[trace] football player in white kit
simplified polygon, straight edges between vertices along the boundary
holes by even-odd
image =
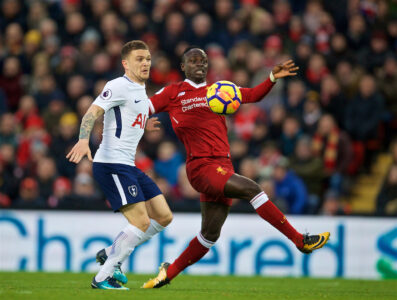
[[[116,282],[127,283],[127,278],[121,271],[120,266],[136,247],[162,230],[172,221],[172,214],[163,195],[155,183],[145,174],[135,167],[134,161],[137,147],[145,129],[145,125],[149,115],[149,101],[145,88],[145,82],[149,77],[151,58],[148,46],[143,41],[130,41],[124,45],[121,52],[122,64],[125,70],[125,75],[109,81],[83,117],[80,129],[79,140],[66,157],[72,162],[77,164],[86,154],[92,162],[91,153],[89,147],[89,138],[96,119],[104,114],[103,138],[93,161],[93,175],[109,201],[114,211],[120,211],[128,221],[128,225],[118,234],[111,246],[98,252],[97,259],[102,265],[98,273],[93,279],[91,284],[92,288],[125,290],[129,289]]]

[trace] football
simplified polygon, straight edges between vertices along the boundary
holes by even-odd
[[[229,81],[218,81],[213,84],[209,87],[207,91],[206,98],[209,108],[215,113],[225,115],[233,114],[237,111],[241,104],[241,93],[238,87],[233,83]]]

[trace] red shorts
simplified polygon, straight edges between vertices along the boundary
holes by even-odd
[[[201,193],[200,198],[200,202],[216,202],[231,206],[233,200],[224,196],[224,187],[229,178],[235,173],[231,160],[225,157],[204,157],[202,158],[195,158],[187,162],[186,169],[188,178],[194,189]]]

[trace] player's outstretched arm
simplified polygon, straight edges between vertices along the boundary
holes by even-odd
[[[277,79],[282,78],[289,76],[293,76],[297,75],[296,71],[299,69],[291,59],[281,64],[275,66],[272,70],[269,77],[263,82],[253,88],[240,88],[242,95],[242,103],[252,103],[257,102],[263,99],[270,91],[276,82]]]
[[[272,70],[272,73],[275,79],[283,78],[285,77],[298,75],[296,71],[300,68],[298,67],[297,67],[293,61],[294,60],[289,60],[281,64],[276,65]]]
[[[89,146],[89,140],[90,134],[93,128],[96,119],[104,114],[104,110],[100,107],[93,104],[87,111],[82,120],[80,128],[79,140],[67,155],[66,157],[70,162],[79,163],[86,154],[88,158],[91,162],[92,160],[91,152]]]

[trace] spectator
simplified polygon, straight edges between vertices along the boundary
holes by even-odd
[[[64,113],[60,119],[59,136],[55,137],[52,142],[50,148],[51,153],[53,157],[57,158],[56,164],[60,175],[68,177],[72,177],[74,175],[75,167],[74,165],[69,163],[66,159],[66,155],[77,141],[78,137],[78,120],[76,114],[72,113]]]
[[[27,127],[28,122],[29,123],[31,119],[40,119],[39,112],[36,103],[35,98],[30,95],[25,95],[20,99],[18,109],[14,115],[15,115],[15,120],[22,128],[24,131]]]
[[[234,168],[237,173],[240,173],[240,166],[243,159],[247,156],[248,150],[247,143],[244,141],[240,139],[234,139],[230,141],[230,151],[232,158],[233,156],[233,161],[232,161]]]
[[[339,129],[335,122],[334,118],[330,115],[323,115],[319,122],[317,130],[313,138],[313,150],[315,155],[322,158],[325,175],[327,176],[329,187],[340,193],[343,192],[343,176],[347,175],[349,171],[349,167],[353,162],[353,150],[351,142],[347,134],[343,131]]]
[[[278,148],[276,143],[271,141],[265,142],[261,150],[260,155],[258,159],[258,165],[260,169],[259,174],[262,177],[266,177],[266,175],[272,174],[275,166],[281,157],[281,154]]]
[[[320,206],[320,201],[323,191],[323,179],[324,181],[323,164],[321,159],[313,154],[311,137],[307,136],[302,136],[298,141],[295,150],[295,152],[290,161],[290,167],[303,181],[307,189],[308,195],[308,207],[307,209],[309,213],[316,213]]]
[[[1,12],[2,18],[0,18],[0,27],[2,32],[4,32],[4,29],[10,24],[14,22],[20,24],[22,24],[24,28],[25,26],[25,20],[26,22],[25,16],[22,11],[21,1],[19,0],[4,0],[1,4]]]
[[[351,99],[357,94],[359,84],[361,77],[363,73],[361,68],[357,67],[353,67],[351,63],[347,61],[342,61],[337,64],[335,73],[342,90],[342,94],[346,96],[346,98]]]
[[[95,210],[103,210],[108,208],[107,204],[102,198],[99,190],[95,188],[93,179],[89,174],[81,173],[74,178],[72,193],[68,196],[65,195],[59,205],[60,208],[65,209],[72,209]]]
[[[167,36],[167,38],[160,41],[162,49],[166,52],[169,57],[176,59],[178,59],[175,52],[175,45],[177,45],[182,41],[186,40],[185,21],[184,17],[181,13],[177,12],[171,12],[167,17],[165,23],[165,27],[164,27],[162,36]],[[177,67],[174,64],[173,67]]]
[[[18,188],[19,182],[22,176],[23,176],[23,172],[21,168],[16,164],[15,159],[16,155],[15,148],[10,144],[2,144],[0,147],[0,193],[8,196],[12,200],[16,199],[18,192]]]
[[[287,113],[296,117],[300,117],[302,115],[304,103],[306,92],[306,88],[302,80],[292,80],[288,82],[287,89],[287,96],[285,102],[285,106]]]
[[[175,146],[172,142],[168,141],[164,141],[159,145],[157,158],[154,162],[154,169],[156,173],[166,179],[171,186],[175,186],[177,183],[178,174],[178,170],[182,163],[183,163],[183,159],[181,155],[177,150]]]
[[[178,70],[172,68],[171,63],[168,58],[164,55],[160,55],[155,59],[154,64],[152,68],[151,74],[152,82],[157,85],[162,86],[164,86],[170,83],[176,82],[181,80],[181,76]]]
[[[397,127],[397,103],[395,100],[395,93],[397,85],[397,59],[391,56],[389,56],[385,61],[384,67],[380,70],[377,80],[377,85],[381,94],[385,100],[385,119],[386,123],[385,142],[387,147],[394,135],[395,130]]]
[[[260,153],[261,149],[261,146],[268,141],[270,141],[270,138],[268,128],[265,123],[261,122],[256,122],[254,127],[252,133],[251,137],[248,143],[248,154],[254,157],[258,157]],[[233,159],[235,159],[234,156]]]
[[[283,122],[286,116],[286,111],[283,105],[276,105],[274,106],[273,106],[270,112],[270,116],[269,133],[270,138],[274,140],[278,140],[281,138],[282,132]]]
[[[367,143],[371,140],[378,140],[378,132],[379,126],[382,120],[383,112],[383,99],[376,89],[375,79],[370,75],[365,75],[360,82],[359,92],[353,100],[346,106],[345,127],[351,136],[353,140],[359,141]],[[374,153],[373,149],[366,149],[368,150],[365,155],[364,167],[369,170]]]
[[[340,85],[336,79],[333,75],[328,75],[323,78],[321,83],[320,100],[321,107],[324,112],[332,115],[335,119],[337,123],[340,128],[344,128],[344,118],[346,102],[346,97],[342,93]]]
[[[242,176],[244,176],[255,181],[257,180],[259,174],[258,173],[258,167],[254,158],[250,157],[246,157],[242,159],[242,160],[239,167],[239,170]]]
[[[18,142],[17,137],[17,128],[15,125],[16,121],[14,115],[10,113],[5,113],[7,114],[3,114],[0,118],[0,146],[4,145],[2,144],[7,144],[11,145],[15,150],[16,147]]]
[[[306,72],[306,77],[310,87],[315,90],[319,91],[320,84],[322,79],[328,74],[329,74],[329,71],[326,65],[324,57],[320,54],[316,54],[312,55],[308,62],[308,66]]]
[[[189,43],[195,45],[196,45],[204,49],[207,48],[205,47],[215,41],[215,37],[213,35],[212,27],[212,23],[211,19],[208,14],[204,13],[201,13],[192,18],[192,33],[188,39]]]
[[[3,64],[2,73],[0,76],[0,88],[4,91],[7,101],[7,107],[13,112],[15,112],[19,104],[19,100],[23,93],[22,84],[22,71],[20,61],[16,57],[10,56],[5,59]]]
[[[78,57],[79,64],[82,74],[90,74],[92,67],[93,56],[99,52],[101,39],[99,33],[93,28],[87,28],[83,33],[80,40],[79,49],[80,53]]]
[[[281,198],[288,204],[287,212],[291,214],[303,214],[308,201],[308,197],[306,188],[302,180],[292,171],[288,171],[288,161],[285,157],[281,157],[277,162],[274,169],[273,176],[276,182],[275,186],[276,196],[277,198]]]
[[[64,101],[60,99],[54,99],[52,100],[51,100],[48,106],[44,111],[42,114],[46,129],[53,136],[58,136],[59,134],[59,122],[63,114],[69,110],[66,106]]]
[[[397,165],[393,164],[390,169],[387,175],[384,183],[377,197],[376,212],[377,214],[382,216],[385,215],[390,215],[397,216]]]
[[[82,119],[82,118],[87,111],[90,106],[94,100],[92,96],[84,95],[85,96],[79,97],[81,98],[77,101],[76,108],[79,121],[83,120]]]
[[[73,75],[68,80],[66,88],[68,100],[69,105],[73,107],[75,109],[78,99],[86,94],[87,90],[87,85],[86,81],[84,77],[80,75]]]
[[[183,164],[179,167],[178,174],[178,187],[176,191],[176,197],[170,197],[175,199],[175,201],[172,201],[170,204],[173,210],[184,211],[200,211],[200,206],[199,201],[200,195],[191,185],[187,177],[186,168],[185,164]]]
[[[304,104],[302,116],[302,121],[303,131],[308,134],[313,135],[316,130],[318,122],[322,115],[322,113],[319,101],[319,95],[320,94],[315,91],[309,91],[306,95],[306,100]]]
[[[40,192],[40,196],[47,202],[49,198],[52,193],[53,186],[56,176],[57,172],[55,163],[54,159],[53,159],[49,157],[44,157],[38,161],[36,173],[37,173],[37,180],[39,187]]]
[[[17,159],[18,164],[30,173],[35,168],[33,159],[36,158],[34,155],[36,151],[41,152],[46,152],[48,146],[51,142],[51,137],[45,129],[43,120],[37,116],[33,116],[27,120],[24,136],[21,138],[20,143],[18,148]]]
[[[335,33],[331,38],[330,49],[330,53],[328,53],[327,58],[327,63],[330,70],[334,71],[338,62],[343,60],[355,62],[355,58],[354,57],[348,48],[347,41],[344,35],[340,33]]]
[[[78,53],[75,47],[69,45],[61,47],[60,51],[60,56],[55,69],[55,73],[56,81],[59,87],[61,87],[62,91],[66,91],[66,86],[68,81],[71,76],[75,75],[75,73],[79,71],[78,58]]]
[[[302,134],[301,126],[297,118],[292,116],[287,116],[283,123],[281,139],[281,151],[284,156],[290,156],[294,151],[296,143],[299,138]]]
[[[40,112],[44,111],[45,106],[46,108],[50,102],[55,99],[59,99],[63,100],[64,98],[64,94],[61,90],[57,88],[57,85],[55,79],[52,75],[44,75],[41,79],[39,84],[39,88],[38,92],[33,96],[36,100],[37,106]]]
[[[250,140],[254,129],[257,122],[264,123],[265,119],[265,115],[263,111],[262,111],[254,104],[246,104],[241,106],[234,118],[234,128],[236,133],[238,137],[246,141]]]
[[[338,215],[344,215],[349,213],[348,208],[343,205],[340,199],[340,197],[338,193],[333,190],[329,190],[325,195],[321,213],[325,215],[333,216]]]
[[[302,40],[296,45],[295,49],[295,53],[294,57],[295,63],[299,66],[300,70],[297,76],[302,79],[306,80],[307,69],[307,65],[308,67],[309,60],[313,53],[312,45],[312,41],[310,37],[306,36],[302,38]]]
[[[387,37],[385,33],[381,31],[375,31],[372,36],[370,40],[370,48],[365,48],[362,56],[360,60],[363,62],[367,70],[372,73],[382,67],[387,57],[390,53],[388,48],[388,44]]]
[[[349,22],[348,26],[347,35],[349,44],[353,51],[358,51],[363,50],[368,43],[369,38],[368,37],[368,33],[365,21],[362,15],[360,14],[355,14],[349,18]]]
[[[46,204],[44,200],[39,193],[39,187],[37,181],[31,177],[27,177],[21,182],[19,190],[19,196],[17,200],[12,205],[13,208],[26,209],[42,209],[46,208]]]
[[[53,190],[51,195],[48,200],[48,206],[52,208],[57,208],[67,197],[71,195],[72,187],[72,185],[69,179],[65,177],[58,177],[54,182],[53,186]]]
[[[317,130],[313,138],[313,149],[315,154],[321,156],[324,164],[325,172],[329,175],[335,172],[346,173],[350,162],[352,158],[352,152],[350,139],[345,132],[341,131],[335,123],[334,118],[330,115],[327,114],[322,116],[319,122]]]

